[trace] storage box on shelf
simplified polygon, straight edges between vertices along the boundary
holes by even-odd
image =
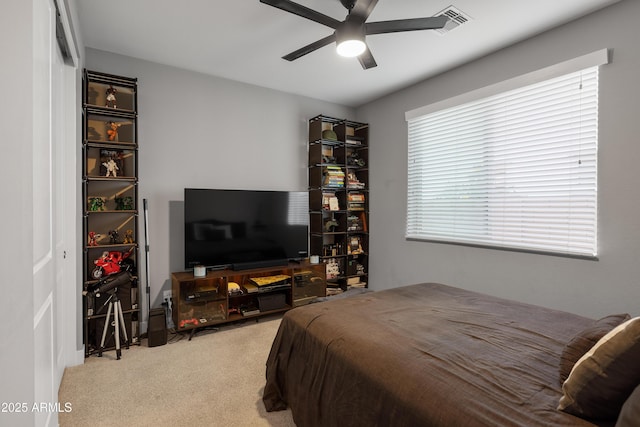
[[[326,266],[326,273],[329,293],[334,294],[352,287],[366,287],[368,282],[369,198],[369,133],[367,124],[320,115],[309,120],[309,198],[310,220],[310,255],[319,255]]]
[[[85,238],[83,252],[83,296],[85,357],[98,352],[106,316],[110,293],[97,297],[90,292],[102,279],[123,269],[128,269],[134,275],[131,283],[118,289],[117,294],[121,302],[130,344],[139,344],[140,298],[136,269],[139,248],[138,237],[138,167],[137,112],[137,79],[86,70],[83,77],[83,172],[82,177],[83,199],[83,231]],[[112,327],[108,326],[108,337],[105,342],[105,350],[115,348]]]
[[[301,262],[278,267],[269,267],[236,271],[227,269],[208,271],[205,277],[195,277],[191,271],[172,273],[173,321],[178,331],[188,331],[203,327],[222,324],[249,318],[255,318],[285,311],[308,303],[316,297],[324,296],[326,286],[324,265]]]

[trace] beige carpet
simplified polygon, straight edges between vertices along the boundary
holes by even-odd
[[[217,331],[201,331],[190,342],[187,335],[169,335],[170,344],[149,348],[144,339],[141,345],[122,350],[122,359],[116,360],[115,351],[105,352],[102,358],[90,356],[83,365],[66,369],[59,392],[59,401],[63,408],[66,402],[71,404],[71,412],[59,414],[60,426],[272,426],[294,426],[290,410],[267,413],[261,400],[265,379],[265,363],[281,317],[270,317],[235,325],[223,326]]]

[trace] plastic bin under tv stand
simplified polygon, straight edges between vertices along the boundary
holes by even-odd
[[[211,327],[248,319],[256,319],[273,314],[285,312],[292,308],[307,304],[316,297],[326,296],[326,274],[324,264],[312,264],[305,260],[282,265],[239,270],[226,269],[216,270],[208,270],[205,277],[195,277],[192,271],[172,272],[172,286],[173,304],[172,317],[177,332],[189,331],[193,334],[197,328]],[[290,277],[291,286],[270,291],[249,293],[244,290],[245,285],[250,284],[250,278],[283,275]],[[260,311],[258,297],[261,297],[263,303],[270,300],[282,301],[284,298],[284,303],[276,308]],[[236,282],[244,293],[230,295],[228,291],[230,282]]]

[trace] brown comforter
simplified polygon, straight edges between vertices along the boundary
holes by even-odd
[[[595,425],[584,420],[556,410],[561,391],[558,375],[559,360],[563,347],[575,333],[591,324],[593,320],[563,312],[497,298],[439,284],[419,284],[296,308],[285,314],[268,359],[263,400],[268,411],[290,408],[297,426],[522,426]]]

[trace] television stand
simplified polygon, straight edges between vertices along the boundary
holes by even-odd
[[[292,308],[307,304],[315,298],[326,296],[326,277],[325,264],[310,264],[307,259],[297,262],[289,262],[283,266],[281,260],[277,266],[265,266],[240,270],[225,269],[221,270],[208,270],[205,277],[195,277],[192,271],[172,272],[173,320],[178,332],[195,332],[195,329],[211,327],[251,318],[257,319],[261,317],[284,312]],[[268,277],[276,282],[267,279],[257,280]],[[234,282],[237,286],[228,286]]]
[[[233,264],[231,269],[235,271],[241,271],[261,268],[272,267],[280,267],[287,266],[288,262],[286,259],[278,259],[274,260],[265,260]]]

